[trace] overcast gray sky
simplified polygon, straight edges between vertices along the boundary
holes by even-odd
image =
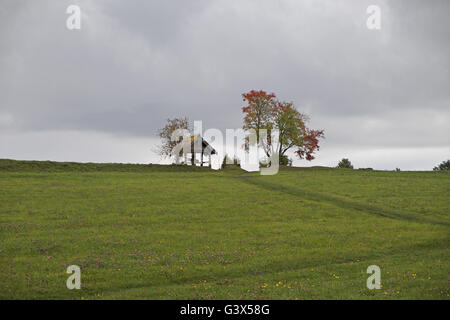
[[[237,0],[147,1],[3,0],[0,9],[0,158],[95,162],[160,162],[152,151],[157,141],[155,134],[168,117],[187,116],[192,120],[203,120],[203,128],[238,128],[242,126],[242,94],[252,89],[274,92],[281,100],[293,101],[297,108],[311,116],[311,127],[325,130],[326,137],[315,161],[294,161],[299,166],[320,165],[335,166],[340,158],[347,157],[358,167],[372,167],[376,169],[394,169],[427,170],[450,157],[449,121],[450,115],[450,1],[308,0]],[[79,5],[82,12],[81,30],[68,30],[66,8],[71,4]],[[381,7],[381,30],[368,30],[366,8],[372,4]]]

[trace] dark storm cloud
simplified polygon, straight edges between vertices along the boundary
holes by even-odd
[[[449,70],[450,42],[449,1],[207,1],[7,1],[0,12],[0,131],[76,130],[105,132],[123,136],[152,136],[168,117],[187,115],[192,120],[204,120],[204,127],[236,128],[241,126],[241,93],[255,88],[276,92],[280,99],[293,101],[299,109],[311,115],[312,126],[326,129],[326,146],[359,146],[394,147],[449,146],[447,135],[450,112]],[[83,13],[82,30],[70,31],[65,28],[65,10],[69,4],[79,4]],[[382,26],[380,32],[366,29],[366,7],[371,4],[380,5],[382,12]]]

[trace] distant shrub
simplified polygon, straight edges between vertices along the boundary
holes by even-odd
[[[292,159],[285,155],[281,155],[279,158],[279,165],[288,166],[292,166]],[[260,168],[264,168],[269,167],[271,162],[269,158],[265,158],[259,162],[259,166]]]
[[[396,168],[395,170],[396,172],[400,172],[402,170],[400,168]]]
[[[225,154],[224,158],[223,158],[221,167],[223,170],[230,161],[230,157],[229,159],[228,155]]]
[[[279,164],[282,165],[288,166],[292,166],[292,159],[289,158],[289,157],[285,155],[281,155],[279,160]]]
[[[372,171],[374,169],[372,168],[358,168],[358,170]]]
[[[337,168],[344,168],[353,169],[353,165],[351,163],[347,158],[344,158],[338,163]]]
[[[432,169],[435,171],[450,171],[450,160],[446,160],[448,161],[443,161],[442,163]]]
[[[232,163],[234,165],[240,165],[240,161],[238,157],[236,156],[235,156],[232,158],[225,154],[225,155],[222,162],[221,168],[224,169],[228,164]]]

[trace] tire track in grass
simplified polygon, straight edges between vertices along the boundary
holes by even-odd
[[[221,270],[211,276],[197,275],[187,276],[181,279],[177,279],[171,282],[147,282],[133,286],[123,285],[108,289],[103,289],[102,292],[105,295],[113,295],[116,293],[122,293],[131,290],[147,288],[165,288],[168,286],[181,286],[198,282],[202,280],[206,280],[211,282],[225,279],[230,280],[238,281],[245,278],[249,278],[250,280],[270,274],[274,274],[290,272],[313,268],[317,269],[325,267],[329,268],[336,266],[345,265],[351,263],[359,264],[368,263],[378,259],[382,259],[398,257],[410,257],[412,251],[416,254],[429,253],[433,250],[441,250],[449,248],[447,241],[436,241],[432,240],[412,245],[414,246],[407,245],[396,248],[378,252],[374,254],[368,253],[345,258],[337,257],[333,262],[327,261],[319,261],[311,263],[301,264],[297,263],[286,265],[280,265],[276,260],[259,266],[260,270],[250,269],[238,271],[234,270],[230,272]]]
[[[279,184],[267,181],[267,177],[257,176],[238,176],[235,178],[239,178],[244,182],[260,187],[266,190],[288,194],[305,199],[321,202],[324,201],[345,209],[352,209],[365,212],[385,218],[395,219],[404,221],[433,224],[448,227],[450,226],[450,222],[430,218],[408,213],[396,211],[394,210],[361,203],[344,199],[328,194],[316,192]]]

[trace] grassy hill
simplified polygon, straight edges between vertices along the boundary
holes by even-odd
[[[284,168],[275,176],[261,176],[257,173],[248,173],[232,166],[220,171],[197,167],[145,165],[59,163],[50,162],[0,160],[0,299],[101,299],[105,298],[150,299],[367,299],[450,299],[450,174],[446,172],[396,172],[317,168]],[[82,290],[66,289],[67,266],[74,264],[81,267]],[[366,289],[367,267],[374,264],[381,268],[381,290]]]

